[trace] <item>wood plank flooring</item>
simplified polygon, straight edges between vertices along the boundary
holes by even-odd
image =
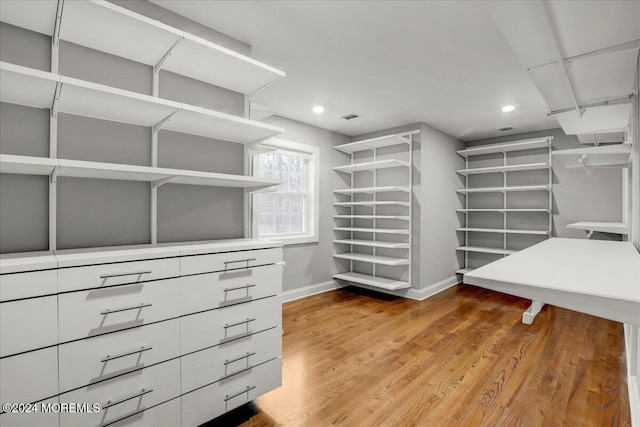
[[[546,305],[530,327],[521,323],[522,312],[530,305],[526,300],[470,286],[458,285],[423,302],[401,299],[353,288],[330,292],[284,304],[283,386],[208,425],[277,426],[614,426],[630,426],[622,324]]]

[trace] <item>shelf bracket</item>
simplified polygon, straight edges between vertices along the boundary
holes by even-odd
[[[62,16],[64,0],[58,0],[55,20],[54,25],[54,30],[52,36],[52,43],[55,47],[59,45],[59,37],[60,33]]]
[[[584,168],[585,172],[589,175],[591,175],[592,169],[591,167],[586,164],[587,155],[586,154],[582,154],[581,158],[578,159],[579,164]]]
[[[156,133],[164,127],[177,112],[181,111],[181,109],[178,109],[173,112],[152,127],[152,133]]]
[[[163,178],[155,181],[154,180],[152,184],[154,189],[159,187],[171,181],[177,177],[175,176],[171,176],[169,177]]]
[[[590,239],[594,232],[594,230],[585,230],[585,231],[587,234],[587,239]]]
[[[59,102],[62,84],[61,82],[57,82],[51,109],[51,113],[50,113],[52,118],[57,118]]]
[[[55,184],[57,182],[57,178],[59,170],[59,166],[55,166],[51,173],[50,178],[50,182],[51,184]]]
[[[158,74],[161,70],[165,61],[170,57],[177,46],[184,40],[184,36],[182,36],[178,38],[178,39],[165,54],[153,68],[153,70],[154,74]]]
[[[268,88],[270,87],[280,80],[283,77],[278,77],[270,82],[258,88],[252,92],[246,95],[247,99],[249,100]]]

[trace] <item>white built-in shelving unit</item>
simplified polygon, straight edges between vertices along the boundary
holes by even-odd
[[[334,204],[337,211],[334,243],[337,250],[335,258],[349,261],[348,271],[334,275],[334,279],[373,289],[392,291],[409,288],[411,283],[412,177],[412,146],[414,131],[400,134],[379,137],[336,146],[335,149],[350,155],[350,164],[333,168],[338,173],[348,175],[349,188],[334,190],[337,200]]]
[[[465,274],[473,270],[469,262],[469,253],[476,253],[508,256],[518,251],[509,247],[508,236],[514,235],[550,237],[552,233],[552,177],[551,136],[515,142],[480,146],[458,151],[459,155],[465,158],[465,168],[456,172],[465,178],[465,188],[457,191],[464,196],[464,208],[456,210],[463,215],[464,225],[456,230],[464,235],[464,244],[456,249],[464,253],[464,267],[458,270],[457,274]],[[544,229],[516,228],[508,228],[510,214],[544,213],[548,216]],[[544,198],[545,205],[528,208],[518,208],[510,207],[509,194],[520,192],[548,192],[548,198]],[[516,172],[541,171],[549,171],[545,183],[535,183],[535,185],[509,185],[509,174]],[[471,226],[471,216],[502,213],[502,227],[485,227]],[[470,186],[469,178],[502,173],[502,186]],[[471,244],[471,236],[491,235],[502,234],[502,247],[488,247]],[[492,199],[493,206],[471,207],[469,195],[487,195],[491,193],[502,194],[501,203],[497,204],[498,197]],[[517,155],[532,153],[528,150],[547,150],[544,161],[529,163],[514,162],[513,160]],[[482,156],[502,157],[500,165],[484,167],[471,167],[470,160],[482,159]]]
[[[50,158],[7,155],[0,155],[0,173],[49,175],[49,249],[56,250],[56,180],[57,176],[151,182],[151,243],[157,243],[157,188],[164,183],[192,185],[234,187],[254,191],[277,185],[277,181],[257,179],[249,176],[162,168],[158,167],[158,131],[166,130],[244,144],[263,140],[283,132],[281,128],[249,119],[249,98],[285,76],[284,72],[229,49],[106,1],[83,1],[36,2],[30,1],[0,2],[0,12],[3,22],[50,36],[52,40],[51,73],[0,61],[0,101],[13,104],[50,110]],[[151,127],[151,153],[150,166],[114,164],[57,158],[57,113],[62,113]],[[66,41],[148,65],[153,67],[152,95],[143,94],[65,76],[58,74],[59,40]],[[165,70],[240,93],[245,95],[245,117],[240,117],[159,97],[160,70]]]

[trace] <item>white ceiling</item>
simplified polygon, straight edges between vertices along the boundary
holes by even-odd
[[[464,141],[558,127],[556,120],[546,115],[548,105],[526,70],[522,57],[518,57],[493,20],[495,16],[483,1],[249,1],[151,0],[156,4],[252,45],[252,57],[287,72],[287,77],[256,97],[253,101],[270,107],[279,115],[350,135],[355,135],[422,121]],[[605,47],[631,36],[626,33],[615,39],[620,26],[640,32],[639,20],[633,21],[640,2],[582,1],[554,2],[553,11],[559,28],[564,28],[565,56],[583,53],[585,46]],[[311,107],[316,104],[324,105],[327,111],[321,116],[311,113]],[[363,117],[346,122],[339,116],[355,112]],[[504,113],[499,109],[506,104],[513,104],[518,108],[513,113]],[[620,83],[619,79],[613,79],[613,85],[632,86],[633,79]],[[497,129],[508,126],[515,128],[507,134]],[[514,27],[532,25],[536,22],[516,23]],[[606,92],[607,87],[599,86],[595,91]],[[531,2],[503,2],[511,5]]]

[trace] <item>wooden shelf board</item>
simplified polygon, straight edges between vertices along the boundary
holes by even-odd
[[[368,219],[372,220],[377,219],[387,219],[402,220],[409,221],[411,217],[407,216],[401,216],[381,215],[334,215],[334,218],[341,219]]]
[[[466,227],[468,228],[457,228],[457,231],[466,232],[483,232],[488,233],[511,234],[520,234],[543,235],[550,235],[550,231],[540,230],[525,230],[503,229],[481,228],[472,228]]]
[[[471,252],[488,253],[495,254],[510,255],[518,251],[493,248],[482,247],[468,246],[462,246],[457,248],[457,250]]]
[[[531,170],[550,169],[549,163],[534,163],[532,164],[510,165],[505,166],[491,167],[470,169],[458,170],[457,173],[464,176],[479,174],[498,173],[505,172],[526,171]]]
[[[409,264],[409,260],[402,258],[397,258],[385,256],[374,255],[355,253],[340,253],[332,255],[337,258],[345,259],[355,261],[394,266],[401,266]]]
[[[457,153],[465,158],[471,156],[488,154],[501,153],[524,150],[543,148],[551,148],[551,137],[546,137],[544,138],[539,138],[504,144],[495,144],[475,147],[457,151]]]
[[[621,168],[628,167],[631,159],[631,144],[617,144],[613,145],[603,145],[595,147],[588,147],[573,149],[553,151],[552,155],[564,165],[569,168],[577,168],[581,167],[594,168]]]
[[[567,225],[566,227],[572,229],[576,229],[588,231],[603,232],[619,234],[625,235],[629,233],[629,229],[627,225],[621,222],[609,222],[587,221],[582,221]]]
[[[357,206],[367,206],[371,207],[376,206],[399,206],[410,207],[410,202],[390,201],[353,201],[351,202],[338,202],[334,203],[334,206],[346,207]]]
[[[181,37],[184,37],[163,64],[163,68],[169,71],[245,94],[250,93],[284,76],[284,72],[226,48],[111,3],[100,1],[70,1],[65,3],[63,11],[60,38],[77,44],[148,65],[155,66]],[[0,2],[3,21],[27,29],[51,36],[56,13],[56,2],[4,2]]]
[[[346,153],[351,153],[396,145],[403,144],[410,144],[410,139],[396,135],[390,135],[349,143],[340,145],[333,147],[337,150]]]
[[[374,287],[389,290],[396,290],[409,288],[410,284],[407,282],[368,275],[352,272],[347,272],[345,273],[340,273],[333,276],[336,279],[350,282]]]
[[[409,187],[399,186],[385,186],[383,187],[350,188],[344,189],[334,190],[334,193],[343,194],[369,193],[390,192],[402,192],[409,193]]]
[[[31,107],[51,109],[57,84],[60,78],[58,75],[17,65],[0,61],[0,101],[8,103],[21,105]],[[1,5],[8,2],[0,2]]]
[[[362,246],[374,247],[378,247],[392,249],[404,249],[409,248],[409,243],[394,242],[382,241],[371,240],[351,239],[340,239],[332,241],[335,243]]]
[[[409,230],[405,229],[397,229],[375,228],[370,228],[348,227],[336,227],[332,230],[337,231],[360,232],[378,233],[395,234],[410,234]]]
[[[505,192],[528,191],[550,191],[550,187],[547,185],[541,185],[537,186],[525,186],[503,187],[488,187],[480,188],[462,189],[456,191],[463,194],[479,193],[490,192]]]
[[[358,163],[341,166],[334,167],[334,170],[345,173],[350,173],[362,171],[372,171],[380,169],[399,167],[404,167],[409,168],[410,164],[407,162],[395,159],[391,159],[387,160],[383,160],[379,161]]]
[[[0,154],[0,173],[37,175],[50,175],[58,164],[57,159],[37,157],[23,156]]]

